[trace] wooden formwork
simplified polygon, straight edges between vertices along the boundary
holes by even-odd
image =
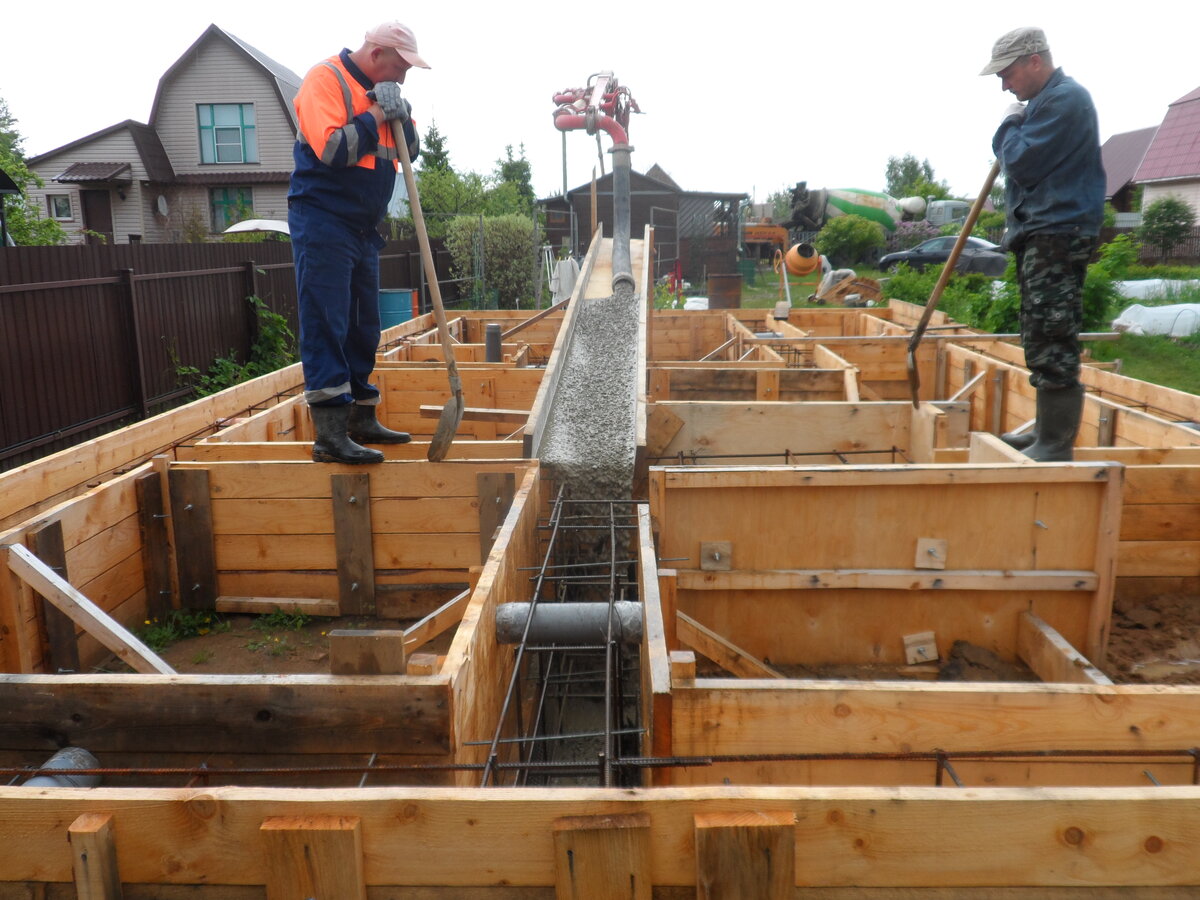
[[[650,503],[639,512],[643,788],[477,789],[513,670],[513,651],[495,640],[496,606],[529,599],[545,491],[535,462],[513,458],[520,445],[467,426],[452,446],[455,462],[423,463],[425,442],[386,448],[388,463],[361,469],[308,463],[308,418],[299,399],[246,403],[162,444],[176,448],[153,465],[119,474],[91,487],[48,476],[57,503],[15,501],[0,546],[32,547],[113,620],[132,626],[160,593],[199,585],[204,602],[363,610],[369,583],[376,613],[425,616],[405,637],[455,628],[443,660],[390,675],[55,675],[56,633],[35,590],[6,564],[0,573],[0,717],[0,765],[37,765],[62,744],[83,744],[116,767],[178,767],[174,780],[147,783],[147,774],[111,774],[100,789],[0,787],[0,898],[112,897],[213,900],[339,898],[806,896],[862,900],[920,891],[924,897],[1184,897],[1200,882],[1192,838],[1200,823],[1194,746],[1200,688],[1112,685],[1090,664],[1103,649],[1115,579],[1160,584],[1194,575],[1197,462],[1189,447],[1133,446],[1184,430],[1152,409],[1160,395],[1118,409],[1108,447],[1080,447],[1075,465],[1030,465],[993,436],[1021,414],[1016,372],[987,392],[988,375],[1017,363],[993,343],[930,335],[920,357],[923,403],[908,403],[903,355],[911,309],[793,310],[785,322],[754,310],[654,313],[647,338],[645,457],[685,455],[688,466],[650,469]],[[432,422],[420,409],[445,403],[445,373],[419,360],[436,352],[429,322],[416,320],[388,333],[379,368],[384,423],[422,434]],[[553,395],[513,358],[493,366],[472,361],[489,313],[455,316],[468,407],[537,414]],[[964,638],[1028,669],[1039,682],[940,683],[904,657],[904,638],[927,631],[939,653]],[[830,664],[889,669],[896,680],[835,680],[807,670]],[[763,466],[760,454],[811,454],[808,465]],[[71,630],[83,658],[102,653],[92,636]],[[726,669],[730,677],[708,678],[697,654]],[[1105,379],[1103,399],[1112,402],[1124,385]]]

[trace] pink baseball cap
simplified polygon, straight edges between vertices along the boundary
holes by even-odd
[[[431,68],[418,53],[417,44],[415,37],[411,29],[396,20],[380,24],[366,33],[365,40],[370,43],[395,49],[401,57],[414,67]]]

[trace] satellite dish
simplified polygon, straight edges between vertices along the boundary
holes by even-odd
[[[156,206],[158,214],[164,218],[168,216],[169,212],[169,207],[167,199],[165,196],[161,194],[157,196]]]

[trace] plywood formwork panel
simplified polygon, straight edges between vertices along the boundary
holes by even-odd
[[[40,516],[10,528],[0,536],[0,544],[28,543],[27,535],[53,521],[61,527],[67,568],[72,585],[125,628],[140,625],[146,612],[146,586],[136,482],[148,469],[143,466],[95,487],[85,493],[45,510]],[[8,579],[0,579],[0,604],[9,608],[10,629],[0,634],[0,662],[4,671],[43,672],[44,623],[25,590]],[[88,670],[109,656],[106,649],[76,627],[80,664]]]
[[[1037,592],[1035,597],[1025,591],[877,590],[729,591],[679,589],[678,608],[758,658],[780,665],[820,667],[841,664],[902,666],[905,662],[904,635],[934,631],[941,659],[946,659],[955,640],[965,640],[991,651],[1011,662],[1016,660],[1019,615],[1032,608],[1063,625],[1067,640],[1082,645],[1087,637],[1087,620],[1074,614],[1072,608],[1087,602],[1073,593]]]
[[[809,460],[837,462],[836,452],[852,454],[867,451],[877,454],[868,461],[894,462],[893,448],[903,451],[910,443],[911,404],[893,403],[719,403],[685,401],[654,404],[656,409],[666,410],[684,422],[659,455],[666,458],[680,453],[701,458],[723,455],[727,458],[711,460],[725,465],[744,453],[749,460],[760,454],[777,454],[783,461],[785,451],[794,454],[822,454],[826,459],[809,456]]]
[[[394,462],[370,467],[370,471],[298,462],[175,463],[170,473],[205,473],[208,477],[212,518],[211,535],[221,596],[246,596],[230,589],[226,575],[243,576],[237,587],[246,588],[245,575],[256,574],[256,596],[285,597],[285,581],[275,581],[273,574],[336,573],[343,564],[335,540],[337,529],[332,479],[344,473],[369,478],[371,541],[375,577],[423,571],[426,581],[436,581],[449,571],[458,583],[470,567],[480,565],[479,472],[523,473],[522,463],[412,462]],[[304,597],[338,597],[335,578],[304,580]]]
[[[749,467],[741,468],[655,467],[650,470],[650,504],[659,529],[659,554],[676,562],[679,608],[758,657],[801,664],[834,661],[839,653],[850,653],[842,662],[893,662],[901,652],[904,634],[937,629],[939,640],[972,639],[1010,659],[1015,656],[1019,613],[1029,609],[1090,655],[1102,660],[1107,634],[1120,507],[1120,467],[1111,463],[1092,466],[891,466],[831,468]],[[719,542],[726,550],[722,566],[710,565],[703,547]]]
[[[131,884],[194,885],[264,885],[279,857],[265,853],[260,831],[264,822],[278,816],[353,817],[361,834],[362,880],[369,887],[396,886],[456,888],[470,898],[469,889],[501,885],[500,891],[555,885],[555,823],[569,816],[646,816],[649,820],[649,877],[656,887],[696,887],[696,816],[794,816],[794,870],[796,887],[959,888],[1011,885],[1092,888],[1108,885],[1185,885],[1200,882],[1200,864],[1191,849],[1191,837],[1198,825],[1200,789],[1188,787],[1093,789],[798,788],[709,787],[648,792],[609,790],[465,790],[452,793],[431,789],[316,790],[281,794],[260,789],[61,791],[35,800],[18,788],[0,788],[0,830],[10,851],[0,863],[0,880],[69,883],[73,861],[65,830],[83,814],[95,811],[112,815],[121,877]],[[436,848],[436,852],[396,853],[396,847]]]
[[[509,512],[489,554],[475,590],[447,655],[443,670],[450,673],[453,704],[452,726],[457,763],[479,764],[487,760],[491,749],[488,743],[495,737],[501,721],[505,695],[514,667],[514,647],[497,642],[495,618],[497,607],[507,602],[530,602],[532,588],[527,572],[540,561],[538,521],[542,503],[542,483],[536,465],[524,471]],[[466,770],[455,775],[461,787],[480,783],[480,773]],[[500,755],[505,756],[513,751],[513,744],[499,746]]]
[[[806,401],[840,401],[846,399],[846,384],[843,369],[796,369],[736,367],[682,368],[660,366],[650,370],[650,401],[766,401],[773,400],[789,402]]]
[[[218,421],[261,403],[272,401],[283,392],[296,390],[303,380],[297,364],[259,378],[231,387],[219,393],[120,430],[15,469],[3,475],[4,490],[0,492],[0,527],[10,527],[63,500],[82,493],[95,484],[136,465],[191,436],[216,430]]]

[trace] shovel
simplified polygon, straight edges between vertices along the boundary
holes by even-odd
[[[427,460],[437,462],[445,458],[463,417],[464,407],[462,383],[457,368],[434,261],[420,203],[410,155],[402,124],[393,119],[391,125],[407,188],[409,202],[418,238],[438,331],[448,372],[451,396],[442,411],[428,450]]]
[[[949,280],[964,246],[1000,171],[1000,162],[998,158],[993,164],[982,189],[971,208],[922,314],[921,318],[912,335],[908,346],[907,357],[907,373],[914,409],[919,408],[919,391],[920,383],[915,354],[932,315]]]

